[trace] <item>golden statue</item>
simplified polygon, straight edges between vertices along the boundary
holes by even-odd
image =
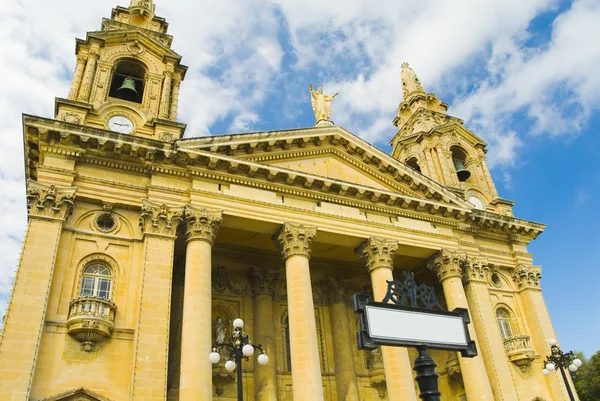
[[[337,92],[333,95],[324,95],[322,87],[315,91],[313,90],[313,86],[314,85],[310,84],[311,97],[311,101],[317,124],[322,121],[329,121],[331,110],[331,102],[338,94]]]

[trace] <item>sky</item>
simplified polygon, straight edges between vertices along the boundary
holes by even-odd
[[[467,127],[488,142],[488,163],[501,197],[515,201],[515,216],[549,225],[544,233],[528,247],[536,265],[543,265],[542,288],[562,349],[582,350],[587,357],[600,349],[600,301],[595,292],[600,282],[600,208],[593,207],[600,192],[600,138],[596,127],[600,126],[600,1],[595,0],[413,1],[381,0],[377,2],[354,0],[219,0],[157,0],[157,14],[169,20],[174,49],[183,56],[183,63],[191,67],[181,88],[179,120],[188,123],[187,137],[314,126],[308,85],[323,86],[325,93],[339,93],[332,106],[331,120],[387,152],[388,142],[395,133],[392,121],[401,98],[400,65],[408,61],[428,92],[433,92],[451,106],[448,113],[464,120]],[[4,314],[18,260],[26,223],[21,113],[53,117],[54,98],[67,96],[75,64],[75,37],[84,38],[86,32],[100,29],[101,17],[109,17],[112,6],[128,6],[128,1],[34,0],[0,0],[0,213],[0,317]]]

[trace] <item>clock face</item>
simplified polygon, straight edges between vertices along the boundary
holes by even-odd
[[[132,121],[125,117],[121,116],[113,116],[108,122],[108,126],[110,130],[119,133],[128,134],[132,132],[134,128]]]
[[[477,209],[482,210],[484,209],[483,204],[483,202],[478,198],[474,196],[470,196],[468,199],[469,202]]]

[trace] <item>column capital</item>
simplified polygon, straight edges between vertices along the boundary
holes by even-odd
[[[284,223],[283,225],[272,237],[275,244],[282,253],[285,260],[294,255],[302,255],[310,258],[312,243],[317,233],[317,227],[305,226],[300,224]]]
[[[335,304],[348,304],[350,300],[348,293],[349,282],[343,278],[337,277],[326,276],[324,281],[322,283],[323,288],[325,291],[325,296],[328,303]]]
[[[186,236],[188,241],[193,240],[202,240],[213,244],[222,220],[222,211],[216,210],[209,210],[204,208],[198,209],[189,205],[185,207]]]
[[[512,276],[513,280],[521,289],[526,288],[539,290],[540,288],[541,270],[541,266],[532,266],[520,265],[513,270]]]
[[[464,281],[468,283],[471,282],[483,283],[488,284],[488,276],[492,270],[488,264],[487,260],[480,258],[470,258],[465,261],[463,266],[464,272]]]
[[[428,260],[426,267],[436,273],[439,281],[442,282],[447,279],[453,277],[462,277],[463,269],[464,265],[467,260],[466,253],[461,251],[451,251],[446,249],[442,249]]]
[[[369,272],[379,268],[384,268],[393,269],[393,259],[398,247],[397,241],[376,237],[371,237],[359,245],[355,250],[356,256],[367,265]]]
[[[268,295],[273,297],[275,292],[275,284],[279,277],[279,274],[275,273],[264,267],[260,267],[252,266],[251,271],[251,276],[252,292],[253,296],[262,295]]]
[[[184,209],[183,207],[172,207],[145,199],[142,202],[139,224],[145,235],[150,234],[171,237],[175,237],[178,225],[183,221]]]
[[[68,216],[72,214],[76,189],[76,187],[66,187],[42,184],[33,180],[27,180],[27,202],[28,216],[36,218],[58,220],[64,221]]]

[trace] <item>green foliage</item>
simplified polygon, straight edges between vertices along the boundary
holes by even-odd
[[[577,372],[577,376],[574,382],[580,399],[582,401],[596,401],[600,400],[600,351],[597,351],[591,358],[586,359],[578,352],[578,357],[583,360],[583,364]]]

